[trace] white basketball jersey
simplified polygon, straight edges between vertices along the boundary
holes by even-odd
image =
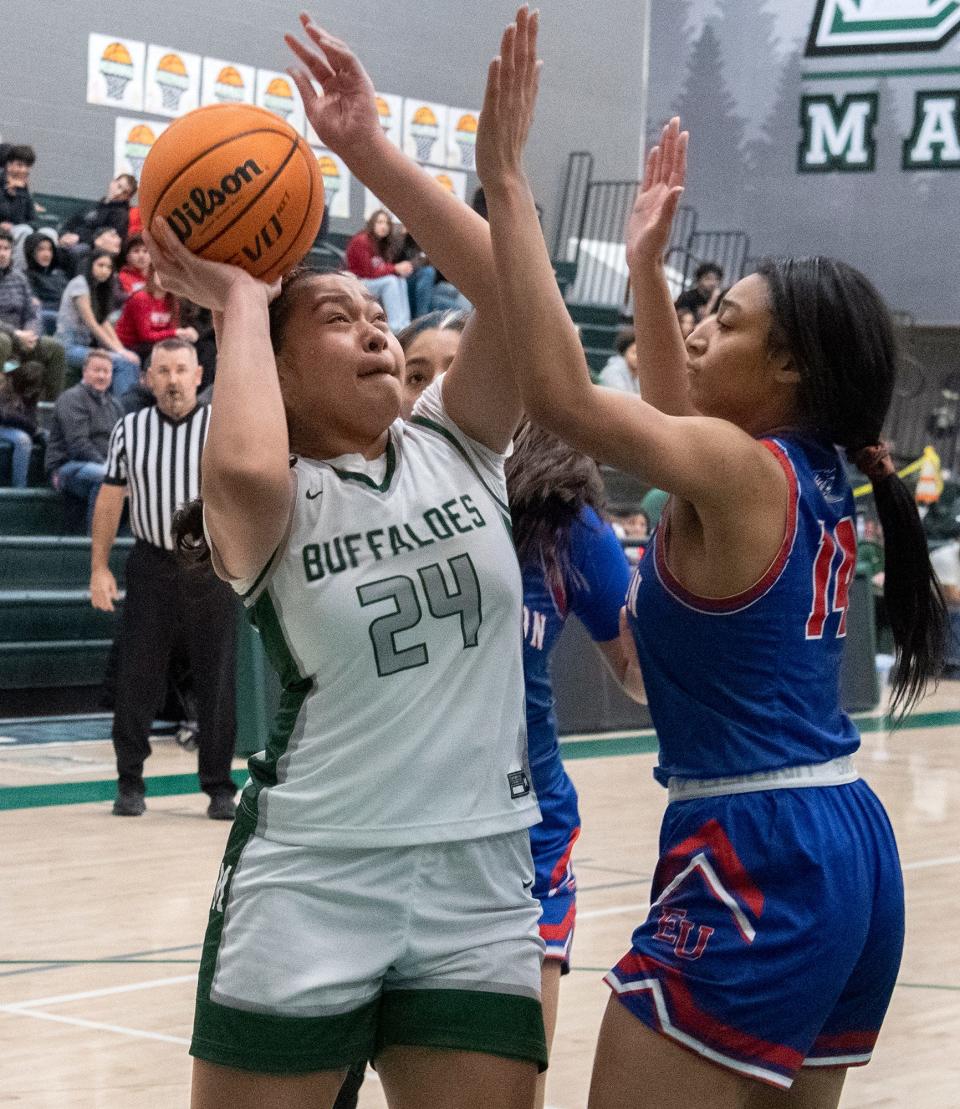
[[[420,398],[411,423],[393,423],[385,456],[369,461],[356,454],[328,461],[296,460],[295,505],[286,539],[244,598],[285,689],[266,750],[252,757],[244,803],[257,806],[259,834],[278,841],[307,845],[374,847],[478,838],[523,828],[540,820],[527,765],[521,635],[522,585],[510,531],[502,457],[465,436],[444,412],[438,380]]]

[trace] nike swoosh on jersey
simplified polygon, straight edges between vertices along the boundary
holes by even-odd
[[[314,490],[308,490],[306,493],[306,499],[311,500],[315,499],[322,493],[322,489],[318,489]]]

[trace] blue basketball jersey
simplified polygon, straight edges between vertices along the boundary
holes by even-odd
[[[694,778],[728,777],[829,761],[857,750],[859,734],[840,704],[840,672],[850,584],[856,564],[855,508],[846,470],[835,447],[792,435],[762,440],[783,467],[789,487],[787,523],[781,549],[762,579],[744,593],[719,600],[699,597],[682,587],[669,570],[669,508],[631,582],[627,605],[660,750],[655,776],[664,785],[671,776]]]
[[[550,656],[571,611],[581,620],[594,640],[600,642],[617,638],[619,611],[624,603],[630,571],[620,543],[610,526],[602,521],[590,507],[584,507],[573,524],[570,534],[570,568],[562,595],[556,595],[546,581],[542,566],[527,566],[522,569],[524,642],[523,649],[529,762],[534,781],[551,767],[559,767],[560,761],[553,693],[549,671]]]

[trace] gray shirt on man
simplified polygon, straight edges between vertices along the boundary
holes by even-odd
[[[116,423],[123,415],[123,409],[109,391],[100,392],[85,383],[81,382],[60,395],[56,402],[48,447],[46,453],[46,471],[50,474],[69,461],[105,462],[110,435]]]

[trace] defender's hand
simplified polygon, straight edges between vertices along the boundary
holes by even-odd
[[[658,145],[651,150],[647,159],[644,179],[637,193],[626,229],[626,253],[628,265],[632,266],[647,261],[661,261],[668,245],[672,223],[685,185],[687,148],[689,136],[687,132],[681,132],[679,117],[674,117],[664,128]]]
[[[476,155],[477,170],[485,190],[494,189],[498,183],[523,174],[523,153],[533,119],[542,62],[536,58],[539,12],[530,13],[525,5],[518,10],[515,23],[510,24],[503,33],[500,56],[490,64],[477,138]]]

